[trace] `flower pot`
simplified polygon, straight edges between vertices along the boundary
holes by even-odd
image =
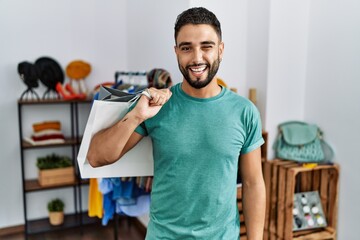
[[[55,226],[57,225],[61,225],[63,223],[64,219],[64,212],[49,212],[49,218],[50,224]]]

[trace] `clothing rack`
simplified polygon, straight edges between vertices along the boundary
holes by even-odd
[[[152,176],[144,177],[146,176],[142,177],[136,177],[136,180],[132,180],[130,180],[135,178],[133,177],[121,177],[121,181],[132,181],[139,188],[143,189],[144,192],[139,194],[144,194],[145,192],[149,193],[151,190]],[[119,220],[120,216],[124,216],[126,220],[127,224],[127,226],[129,229],[132,223],[132,217],[128,216],[127,214],[123,212],[119,213],[115,210],[113,217],[114,223],[113,221],[114,233],[114,239],[117,240],[119,235]],[[134,191],[136,191],[135,188]]]
[[[134,84],[143,85],[147,85],[147,72],[145,71],[116,71],[115,74],[115,82],[116,84],[122,80],[125,82],[123,83]]]

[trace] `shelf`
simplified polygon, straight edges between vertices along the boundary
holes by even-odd
[[[47,186],[40,186],[38,179],[30,179],[32,180],[27,180],[26,179],[24,188],[26,192],[38,191],[45,190],[63,188],[70,187],[78,185],[79,181],[77,181],[77,180],[72,183],[66,184],[57,185]],[[90,182],[87,180],[81,180],[81,184],[87,184]]]
[[[323,229],[323,230],[305,233],[304,234],[298,233],[297,232],[297,236],[294,232],[294,235],[293,240],[322,240],[335,239],[336,237],[336,231],[335,229],[330,227],[327,227]]]
[[[33,145],[28,142],[24,140],[22,140],[22,148],[27,149],[38,148],[42,148],[55,147],[70,146],[80,144],[81,140],[81,138],[80,136],[78,141],[76,138],[65,138],[65,142],[63,143],[46,144],[40,145]]]
[[[89,181],[88,179],[82,180],[77,173],[79,172],[77,168],[75,172],[75,179],[73,182],[48,186],[41,186],[38,181],[38,179],[26,179],[25,170],[25,162],[26,160],[24,151],[31,149],[42,149],[49,148],[70,147],[72,151],[71,159],[76,163],[76,158],[82,138],[79,131],[79,111],[78,106],[84,104],[91,104],[93,99],[65,101],[67,100],[46,99],[48,100],[19,100],[17,101],[20,138],[21,163],[23,184],[22,189],[23,197],[25,229],[25,239],[28,239],[28,235],[53,231],[69,229],[76,227],[81,227],[82,225],[99,223],[100,222],[98,218],[88,218],[87,213],[83,213],[77,209],[82,209],[82,187],[88,185]],[[23,121],[22,110],[29,106],[46,106],[51,107],[70,108],[71,137],[67,136],[64,143],[59,143],[38,145],[34,145],[24,140],[24,136],[22,131]],[[48,217],[46,216],[41,219],[33,220],[28,220],[27,217],[28,206],[26,195],[30,193],[34,194],[41,191],[47,191],[57,189],[65,189],[70,190],[74,190],[72,194],[74,203],[75,209],[74,213],[65,215],[64,223],[60,226],[54,226],[50,225]]]
[[[81,225],[81,221],[82,219],[82,224],[85,225],[99,223],[100,220],[97,218],[92,218],[88,217],[87,212],[84,212],[80,215],[79,213],[78,215],[74,214],[69,214],[65,215],[64,222],[63,224],[58,226],[54,226],[50,225],[49,220],[48,218],[39,219],[35,220],[31,220],[27,222],[27,233],[30,234],[35,234],[42,233],[50,231],[54,231],[63,230],[65,229],[77,227]]]
[[[66,100],[60,99],[62,100],[52,99],[47,99],[45,100],[42,99],[38,100],[18,100],[18,104],[23,105],[40,105],[45,104],[43,105],[50,104],[61,104],[78,103],[91,103],[92,101],[92,99],[78,100]]]

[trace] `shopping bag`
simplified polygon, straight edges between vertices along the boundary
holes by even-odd
[[[130,94],[114,89],[110,89],[105,87],[101,87],[99,95],[99,100],[94,100],[85,129],[77,158],[80,174],[82,178],[94,178],[117,177],[146,176],[153,176],[153,163],[152,142],[148,137],[144,137],[135,147],[128,152],[119,160],[112,164],[100,167],[94,168],[89,164],[86,158],[92,136],[99,131],[103,129],[111,126],[124,117],[131,105],[143,94],[147,95],[147,92],[143,92],[134,94]]]

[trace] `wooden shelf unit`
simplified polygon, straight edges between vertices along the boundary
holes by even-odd
[[[74,100],[70,101],[49,99],[51,100],[18,100],[18,114],[19,124],[21,165],[22,171],[21,170],[23,196],[24,214],[24,219],[25,239],[28,239],[29,235],[44,232],[82,226],[82,225],[95,222],[99,222],[99,220],[94,218],[88,218],[86,213],[81,213],[82,205],[81,201],[82,195],[81,190],[82,186],[88,184],[88,180],[81,180],[76,159],[77,154],[81,140],[78,123],[78,104],[90,104],[92,100]],[[67,136],[64,143],[41,145],[33,145],[28,142],[23,140],[24,138],[22,130],[23,124],[23,119],[22,115],[23,107],[30,106],[45,106],[50,104],[54,108],[60,108],[69,107],[70,109],[71,136]],[[76,170],[75,173],[75,181],[71,183],[49,186],[40,186],[37,179],[28,179],[25,175],[25,166],[24,161],[26,161],[24,152],[34,149],[55,148],[59,147],[70,147],[72,150],[72,158]],[[75,207],[74,213],[66,215],[63,225],[55,226],[50,225],[48,218],[34,220],[28,219],[27,208],[28,210],[27,194],[39,191],[46,191],[61,188],[72,188],[73,190],[74,207]]]
[[[88,217],[87,212],[83,212],[79,214],[65,214],[64,219],[64,224],[59,226],[54,226],[50,225],[49,220],[48,218],[45,218],[33,220],[28,220],[27,227],[26,231],[30,234],[35,234],[47,232],[52,231],[57,231],[66,229],[70,228],[74,228],[79,226],[79,222],[81,222],[84,224],[91,224],[98,223],[98,219]]]

